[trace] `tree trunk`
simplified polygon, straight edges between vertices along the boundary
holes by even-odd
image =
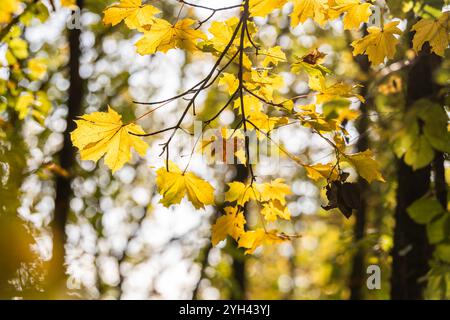
[[[356,248],[352,263],[352,269],[349,281],[350,297],[351,300],[359,300],[363,299],[363,293],[365,282],[365,276],[366,276],[364,268],[365,264],[365,253],[364,249],[360,244],[364,237],[366,224],[367,210],[367,199],[369,188],[368,183],[363,179],[359,177],[358,184],[361,196],[359,207],[355,215],[355,222],[353,234],[353,244]],[[361,115],[356,125],[359,133],[357,144],[357,152],[365,152],[369,147],[369,140],[367,134],[369,127],[369,111],[370,101],[368,97],[368,84],[367,82],[362,84],[363,86],[361,94],[366,97],[366,103],[361,105]],[[367,56],[360,56],[356,58],[361,70],[366,74],[370,71],[370,64]]]
[[[395,213],[394,246],[392,254],[393,260],[391,282],[391,299],[423,299],[423,290],[426,284],[423,278],[429,270],[429,260],[433,251],[428,242],[425,226],[416,224],[409,216],[406,209],[415,201],[421,198],[429,191],[431,166],[415,171],[400,158],[397,162],[397,176],[398,180],[397,199],[397,205]],[[406,111],[418,100],[435,95],[437,88],[433,80],[433,73],[439,64],[439,58],[424,50],[412,66],[408,75],[408,83]]]
[[[76,154],[70,138],[70,132],[75,129],[75,118],[81,114],[83,95],[83,81],[79,73],[81,51],[80,44],[80,40],[81,30],[76,28],[68,31],[68,36],[70,56],[68,65],[70,85],[68,93],[68,100],[67,105],[68,109],[67,122],[67,127],[64,133],[64,139],[63,146],[59,154],[59,161],[61,167],[71,174],[76,160]],[[70,200],[72,196],[71,177],[58,176],[56,180],[56,194],[54,218],[52,226],[53,236],[53,253],[49,275],[50,290],[65,290],[66,274],[65,269],[65,251],[64,247],[66,240],[65,228],[70,208]],[[81,11],[83,7],[83,0],[77,0],[77,4]]]

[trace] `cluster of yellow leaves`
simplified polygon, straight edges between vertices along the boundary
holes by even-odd
[[[82,160],[88,160],[97,161],[105,155],[105,164],[114,172],[121,168],[127,162],[131,159],[131,148],[134,148],[143,157],[146,153],[148,146],[141,138],[135,135],[145,133],[140,126],[133,123],[127,124],[123,124],[120,115],[109,106],[107,112],[96,112],[81,116],[79,120],[76,120],[77,127],[71,134],[71,138],[74,146],[80,150],[80,155]]]
[[[212,234],[211,243],[215,246],[221,241],[225,239],[228,235],[238,242],[238,246],[246,249],[246,254],[252,254],[259,246],[267,244],[268,245],[285,241],[293,238],[284,234],[271,231],[269,232],[262,228],[258,228],[255,230],[245,231],[245,225],[246,221],[243,212],[238,208],[228,207],[224,209],[224,214],[216,220],[216,222],[212,227]]]
[[[301,23],[304,23],[307,19],[311,19],[323,26],[327,21],[335,19],[344,14],[343,22],[345,29],[358,29],[362,23],[367,22],[372,13],[371,8],[373,4],[359,0],[271,0],[250,0],[249,4],[250,14],[255,17],[264,17],[276,10],[282,8],[287,2],[293,2],[293,11],[291,15],[291,25],[294,27]]]
[[[301,23],[303,23],[310,18],[322,26],[328,21],[338,18],[340,15],[344,15],[343,21],[345,29],[358,29],[362,23],[367,22],[372,13],[370,9],[372,5],[358,0],[293,0],[294,6],[291,16],[291,25],[294,27]]]
[[[142,5],[142,0],[121,0],[120,3],[112,5],[104,11],[104,23],[115,25],[123,21],[131,29],[137,29],[145,34],[136,44],[137,52],[142,55],[154,54],[158,51],[164,52],[177,48],[183,49],[192,52],[197,49],[197,42],[201,39],[205,40],[206,36],[199,30],[192,28],[196,20],[188,19],[183,19],[173,24],[163,19],[154,17],[162,11],[150,5]]]
[[[358,86],[353,86],[342,82],[338,82],[331,84],[327,84],[326,80],[326,76],[332,73],[329,69],[322,65],[323,62],[326,55],[318,50],[316,49],[298,59],[292,66],[292,72],[297,73],[303,71],[307,73],[309,77],[309,86],[312,90],[317,91],[316,98],[317,103],[323,103],[342,98],[356,98],[362,102],[364,102],[364,98],[357,93]]]
[[[283,179],[277,179],[267,183],[254,183],[250,185],[246,185],[241,182],[232,182],[228,184],[229,188],[225,195],[225,201],[233,206],[226,207],[222,216],[218,218],[212,228],[212,244],[216,245],[221,241],[225,239],[228,235],[237,241],[239,246],[247,249],[246,253],[253,253],[255,249],[261,245],[266,244],[286,241],[290,237],[273,231],[267,231],[262,228],[250,231],[245,230],[246,221],[242,211],[247,202],[255,200],[261,207],[260,213],[266,222],[270,223],[275,222],[279,218],[286,220],[291,220],[291,215],[286,205],[286,196],[291,194],[290,187],[285,184]]]
[[[248,37],[243,38],[243,84],[231,73],[222,73],[218,83],[231,97],[240,89],[245,89],[242,106],[240,97],[232,103],[238,114],[244,113],[248,130],[255,130],[258,137],[263,137],[280,125],[288,122],[286,116],[270,116],[265,109],[267,104],[291,116],[320,133],[334,133],[334,141],[341,154],[341,161],[354,167],[360,176],[370,182],[375,180],[384,181],[379,171],[379,167],[370,151],[346,155],[344,139],[337,133],[344,135],[346,130],[341,127],[342,121],[356,118],[357,113],[346,108],[331,119],[315,111],[315,105],[306,106],[299,112],[295,111],[293,101],[283,99],[279,92],[285,84],[282,76],[270,70],[288,59],[280,46],[258,49],[254,55],[251,49],[256,41],[256,24],[247,20]],[[240,22],[239,18],[233,17],[221,22],[213,21],[209,28],[209,38],[195,26],[196,20],[187,18],[170,22],[157,17],[161,10],[139,0],[122,0],[104,10],[104,23],[114,25],[124,21],[128,28],[143,32],[143,37],[136,42],[137,52],[143,55],[164,52],[177,48],[192,52],[199,50],[219,55],[228,47],[227,58],[234,57],[242,44],[239,36],[229,45],[230,41]],[[231,182],[225,196],[227,205],[212,227],[212,244],[216,245],[229,236],[250,254],[260,245],[281,242],[291,238],[287,235],[274,231],[267,231],[264,225],[291,218],[286,199],[291,193],[290,187],[280,178],[270,182],[245,184],[241,182]],[[124,124],[119,114],[110,108],[105,112],[96,112],[81,117],[76,121],[77,127],[71,134],[74,146],[80,149],[81,159],[97,161],[104,156],[106,165],[114,172],[131,159],[131,148],[135,149],[143,157],[149,146],[138,136],[144,134],[142,128],[134,123]],[[343,16],[344,29],[357,29],[370,18],[372,4],[358,0],[249,0],[250,16],[263,17],[293,1],[291,20],[292,27],[311,19],[323,26],[328,21]],[[162,197],[160,201],[166,207],[180,203],[185,196],[197,210],[215,204],[214,189],[211,184],[193,173],[181,170],[176,164],[171,162],[156,171],[156,185]],[[293,72],[306,72],[311,90],[315,91],[316,103],[321,104],[336,100],[356,98],[363,102],[363,98],[357,94],[358,87],[341,82],[327,83],[326,76],[332,72],[323,65],[325,54],[315,50],[300,58],[292,67]],[[393,58],[398,40],[396,36],[402,34],[396,22],[390,22],[381,29],[375,27],[369,28],[367,36],[352,43],[355,54],[367,54],[372,63],[377,64],[384,62],[385,58]],[[241,141],[241,147],[233,150],[233,156],[245,163],[244,136],[240,131],[224,130],[218,136],[201,141],[201,150],[209,149],[214,154],[213,143],[221,139],[226,143],[230,140],[236,139]],[[440,52],[442,46],[441,25],[448,23],[441,18],[436,22],[422,22],[431,30],[438,30],[432,35],[425,35],[418,31],[416,35],[417,51],[428,40],[435,51]],[[336,165],[330,164],[303,165],[310,179],[333,181],[340,179],[340,173]],[[244,208],[249,201],[257,203],[264,228],[247,231]],[[27,67],[39,78],[45,74],[36,60]]]
[[[360,28],[361,24],[367,22],[372,14],[372,3],[359,0],[293,0],[293,11],[291,15],[291,26],[295,27],[299,24],[311,19],[322,26],[327,22],[343,15],[343,21],[344,29],[349,30],[355,30]],[[396,51],[396,47],[399,42],[398,36],[402,35],[402,31],[398,28],[399,21],[391,21],[381,28],[374,26],[368,28],[368,35],[352,43],[354,55],[366,54],[371,62],[375,65],[382,64],[386,59],[392,59],[395,55]],[[450,35],[450,12],[446,11],[439,18],[433,19],[422,19],[412,27],[411,31],[417,31],[413,40],[413,47],[416,52],[421,50],[425,42],[429,42],[432,52],[443,57],[445,49],[449,46]],[[283,1],[255,1],[255,16],[264,16],[285,4]]]

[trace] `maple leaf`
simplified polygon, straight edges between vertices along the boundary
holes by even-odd
[[[127,162],[131,159],[131,148],[133,147],[141,156],[145,155],[148,145],[139,137],[132,134],[145,134],[141,127],[132,123],[124,125],[121,120],[121,116],[110,107],[108,107],[108,112],[96,112],[81,116],[79,120],[76,120],[77,127],[71,134],[71,138],[74,146],[80,150],[80,155],[82,160],[91,160],[96,162],[105,155],[105,164],[114,172],[121,168]]]
[[[445,12],[437,19],[423,19],[416,23],[411,29],[411,30],[416,32],[413,39],[413,47],[416,52],[420,51],[425,43],[425,42],[429,42],[431,47],[431,51],[435,53],[440,56],[444,57],[444,51],[449,45],[450,38],[449,34],[450,30],[450,12]]]
[[[278,9],[285,5],[287,2],[287,0],[250,0],[249,3],[250,12],[252,16],[257,17],[264,17],[266,16],[276,9]]]
[[[359,100],[364,103],[365,102],[365,98],[355,92],[355,89],[361,87],[357,85],[355,86],[341,82],[336,83],[329,86],[327,86],[322,82],[322,87],[318,89],[319,93],[316,96],[317,103],[323,103],[328,102],[334,100],[338,98],[350,98],[355,97]]]
[[[276,200],[280,202],[280,204],[285,205],[286,203],[285,197],[292,194],[290,187],[284,183],[284,179],[278,178],[269,183],[257,184],[256,187],[260,196],[260,201],[267,201]]]
[[[263,103],[257,98],[253,96],[247,95],[243,97],[244,105],[244,111],[246,115],[246,116],[254,113],[262,111],[263,107]],[[241,103],[240,99],[236,99],[234,103],[234,110],[235,108],[240,115],[241,113]]]
[[[269,73],[269,70],[257,71],[259,70],[252,70],[251,72],[244,75],[245,81],[245,86],[254,93],[264,98],[269,101],[273,101],[274,97],[274,92],[284,86],[284,80],[282,76],[275,74]]]
[[[239,23],[239,19],[236,17],[232,17],[227,20],[222,22],[214,21],[211,23],[211,27],[207,30],[214,36],[208,41],[217,51],[222,52],[226,48],[236,28]],[[239,39],[235,39],[233,43],[234,46],[239,46]],[[248,43],[247,45],[252,45]]]
[[[305,169],[308,177],[313,180],[317,181],[321,179],[331,180],[335,180],[339,178],[339,176],[338,172],[333,164],[329,163],[330,164],[324,164],[308,165],[304,166]]]
[[[300,23],[304,23],[307,19],[311,18],[320,25],[324,25],[327,20],[328,0],[293,0],[294,6],[293,11],[291,15],[291,26],[296,27]]]
[[[227,91],[231,96],[234,92],[235,93],[239,86],[239,79],[236,78],[233,74],[227,73],[223,73],[218,83],[218,86],[223,87],[227,90]]]
[[[176,164],[170,161],[169,170],[168,172],[166,167],[158,168],[156,182],[159,192],[162,196],[160,202],[166,207],[175,204],[179,204],[186,194],[189,201],[193,204],[196,209],[204,208],[205,205],[210,205],[214,204],[214,189],[210,184],[193,173],[189,172],[182,172]]]
[[[260,54],[264,56],[265,57],[262,63],[262,67],[267,67],[271,64],[275,66],[276,66],[282,61],[286,61],[286,56],[281,47],[280,46],[276,46],[270,48],[266,50],[261,50]]]
[[[157,51],[160,51],[165,53],[171,49],[177,48],[184,49],[190,52],[194,52],[197,48],[197,39],[206,39],[206,36],[199,30],[192,29],[192,25],[196,22],[192,19],[184,19],[179,21],[174,25],[163,19],[155,19],[152,24],[142,26],[145,35],[138,41],[136,43],[137,52],[142,55],[153,54]]]
[[[161,12],[160,10],[150,5],[142,5],[142,0],[121,0],[119,4],[114,4],[106,9],[104,12],[104,16],[103,20],[104,24],[112,24],[112,26],[116,25],[124,19],[126,24],[129,28],[134,29],[140,27],[143,22],[147,21],[155,15]]]
[[[232,182],[228,183],[229,189],[225,195],[225,201],[232,202],[236,201],[238,205],[243,206],[250,200],[256,200],[259,195],[258,191],[252,186],[247,186],[241,182]]]
[[[263,204],[263,209],[262,207],[261,213],[268,222],[275,222],[279,216],[282,219],[289,220],[291,219],[291,215],[288,208],[286,207],[277,200],[273,201],[271,201]]]
[[[385,182],[385,181],[381,174],[379,170],[380,165],[377,161],[373,159],[373,154],[371,150],[366,150],[366,151],[350,155],[345,155],[341,160],[350,164],[355,168],[359,175],[370,183],[375,180]]]
[[[353,54],[355,56],[361,54],[366,54],[371,62],[376,65],[383,63],[385,58],[392,59],[395,55],[396,51],[396,47],[399,41],[394,35],[401,35],[402,31],[397,27],[400,22],[398,21],[394,21],[385,25],[383,29],[376,27],[371,27],[367,30],[369,34],[363,38],[355,41],[350,44],[354,47]]]
[[[350,30],[353,29],[359,29],[361,24],[367,22],[372,14],[371,8],[372,4],[368,3],[363,3],[359,0],[330,0],[330,2],[334,2],[331,6],[329,13],[332,19],[344,13],[345,13],[343,20],[344,25],[344,29]]]
[[[235,208],[229,207],[224,208],[225,214],[218,218],[215,223],[212,227],[212,232],[211,241],[214,247],[221,241],[225,239],[229,235],[237,241],[240,236],[245,232],[244,227],[245,223],[246,223],[244,215],[242,211],[236,212],[239,211]]]
[[[225,201],[230,202],[236,202],[236,204],[242,207],[250,200],[261,202],[263,207],[261,213],[267,221],[272,222],[276,221],[277,217],[288,220],[290,220],[290,213],[286,206],[286,196],[292,194],[289,186],[285,184],[283,179],[279,178],[267,183],[263,183],[259,184],[255,183],[247,186],[241,182],[232,182],[228,184],[230,188],[225,195]]]
[[[282,234],[278,234],[272,231],[267,233],[263,228],[259,228],[253,231],[248,231],[242,234],[239,239],[238,242],[239,247],[246,248],[245,254],[252,254],[260,246],[264,244],[269,244],[280,243],[290,239],[291,238]]]

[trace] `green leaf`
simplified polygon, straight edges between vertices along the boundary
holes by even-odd
[[[427,226],[427,233],[429,241],[432,244],[436,244],[446,239],[447,233],[447,231],[449,228],[450,219],[448,214],[443,215],[437,219],[432,221]]]
[[[441,205],[436,199],[432,198],[423,198],[416,201],[406,209],[409,215],[416,223],[421,224],[426,224],[430,222],[434,218],[440,214],[444,212],[444,210]]]
[[[427,122],[424,127],[423,130],[425,136],[431,145],[435,149],[443,152],[450,153],[450,133],[448,132],[446,127],[440,126],[436,124],[430,123]]]
[[[447,113],[445,112],[444,107],[438,104],[431,102],[427,100],[421,100],[415,105],[418,109],[417,116],[424,121],[423,132],[432,147],[440,151],[446,152],[450,152],[450,134],[447,129],[448,119]]]
[[[436,246],[434,254],[437,258],[445,262],[450,263],[450,243],[443,243]]]
[[[424,135],[421,135],[411,146],[408,150],[405,155],[405,162],[413,168],[413,170],[417,170],[425,167],[433,161],[434,157],[434,151],[427,139]]]
[[[408,126],[396,134],[396,138],[393,145],[394,152],[398,158],[401,158],[410,148],[419,137],[419,126],[415,118],[407,120]]]

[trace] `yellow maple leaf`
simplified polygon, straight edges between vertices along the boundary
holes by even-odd
[[[153,16],[161,12],[160,10],[150,5],[142,5],[142,0],[121,0],[119,4],[114,4],[106,9],[104,12],[104,16],[103,20],[104,24],[111,24],[113,26],[119,23],[124,19],[126,24],[129,28],[135,29],[139,27],[144,23],[148,23],[149,19],[153,18]]]
[[[208,41],[217,51],[222,52],[226,47],[230,41],[234,32],[236,28],[239,23],[239,19],[236,17],[232,17],[225,21],[221,22],[217,21],[213,21],[210,28],[207,30],[211,33],[213,37]],[[236,38],[233,43],[234,46],[239,46],[239,37]]]
[[[263,204],[263,209],[262,207],[261,213],[268,222],[274,222],[276,221],[278,217],[285,220],[289,220],[291,219],[291,215],[289,209],[277,200],[273,201],[270,201],[266,203]]]
[[[251,70],[253,71],[244,74],[245,86],[254,93],[264,98],[268,101],[273,101],[274,97],[274,91],[281,89],[284,85],[284,79],[281,75],[270,73],[269,74],[269,70],[265,70],[261,71],[257,70]]]
[[[308,165],[304,166],[305,169],[308,177],[314,181],[318,181],[322,179],[330,180],[334,180],[338,179],[339,175],[335,165],[330,163],[328,164],[324,164]]]
[[[250,0],[249,4],[250,10],[251,15],[255,17],[264,17],[266,16],[276,9],[279,9],[287,3],[287,0]]]
[[[238,205],[242,206],[250,200],[256,200],[259,196],[259,192],[252,186],[247,186],[241,182],[232,182],[228,183],[229,189],[225,195],[225,201],[232,202],[236,201]]]
[[[137,48],[137,52],[142,55],[153,54],[157,51],[160,51],[165,53],[171,49],[179,48],[192,52],[197,49],[197,43],[198,39],[206,39],[206,37],[202,31],[193,29],[192,26],[196,21],[192,19],[184,19],[179,21],[174,25],[163,19],[155,19],[153,23],[147,27],[148,26],[143,25],[144,32],[144,36],[135,44]]]
[[[228,207],[224,209],[225,214],[218,218],[215,223],[212,227],[211,236],[211,241],[214,247],[221,241],[225,239],[229,235],[237,241],[240,236],[245,232],[244,227],[246,221],[244,215],[241,211],[239,213],[236,208]]]
[[[371,8],[372,4],[368,3],[363,3],[359,0],[330,0],[330,3],[332,3],[329,13],[330,13],[330,18],[334,18],[340,15],[345,13],[343,20],[344,25],[344,29],[350,30],[353,29],[358,29],[362,23],[368,22],[369,19],[372,14]]]
[[[300,23],[304,23],[307,19],[311,18],[316,22],[321,25],[325,24],[328,18],[327,9],[328,11],[328,0],[293,0],[294,6],[293,11],[291,15],[291,26],[296,27]]]
[[[175,204],[179,204],[186,194],[189,201],[193,204],[196,209],[204,208],[205,205],[210,205],[214,204],[214,189],[208,182],[203,180],[193,173],[189,172],[182,172],[175,163],[170,162],[169,170],[168,172],[166,167],[158,168],[156,182],[159,192],[162,196],[160,202],[166,207]]]
[[[267,201],[276,200],[280,202],[280,204],[285,205],[286,203],[285,197],[292,194],[290,187],[284,183],[284,179],[278,178],[268,183],[256,184],[256,188],[260,196],[260,201]]]
[[[262,63],[263,68],[264,67],[268,67],[271,63],[272,64],[276,66],[282,61],[286,61],[286,56],[281,47],[280,46],[276,46],[270,48],[266,50],[261,50],[260,54],[265,57]]]
[[[248,231],[242,234],[239,239],[238,243],[239,247],[247,248],[245,254],[252,254],[260,246],[264,244],[269,244],[280,243],[289,239],[289,237],[284,237],[274,232],[266,232],[263,228],[259,228],[253,231]]]
[[[371,62],[376,65],[383,63],[385,58],[392,59],[395,55],[396,51],[396,47],[399,41],[394,35],[401,35],[402,31],[397,27],[400,22],[398,21],[394,21],[385,25],[383,29],[376,27],[372,27],[368,28],[368,35],[361,39],[355,41],[350,44],[354,47],[353,54],[355,56],[361,54],[366,54]]]
[[[316,96],[316,100],[318,104],[328,102],[334,100],[338,98],[351,98],[355,97],[359,100],[364,103],[365,101],[364,97],[363,97],[354,91],[361,86],[356,85],[356,86],[341,82],[338,82],[327,87],[324,83],[321,83],[322,87],[317,89],[319,92]]]
[[[231,96],[234,92],[235,93],[239,86],[239,79],[236,78],[235,75],[228,73],[223,72],[218,84],[220,87],[224,87]]]
[[[413,47],[416,52],[420,51],[425,43],[425,42],[429,42],[431,47],[431,51],[435,53],[440,56],[444,57],[444,53],[445,49],[449,46],[450,36],[450,12],[445,12],[437,19],[422,19],[413,26],[411,30],[416,32],[413,39]]]
[[[243,97],[244,105],[244,111],[246,115],[246,116],[256,112],[260,112],[263,108],[263,103],[257,98],[253,96],[247,95]],[[242,111],[241,107],[241,103],[240,99],[236,99],[234,103],[234,109],[236,109],[237,110],[240,115]]]
[[[131,148],[133,147],[141,156],[145,155],[148,145],[139,137],[132,134],[143,134],[145,133],[140,126],[132,123],[125,125],[122,123],[121,116],[110,107],[108,107],[108,112],[96,112],[82,116],[76,121],[77,127],[71,134],[71,138],[74,146],[80,150],[80,155],[82,160],[88,160],[97,161],[105,155],[105,164],[114,172],[121,168],[127,162],[131,159]]]
[[[360,176],[370,183],[375,180],[385,182],[383,177],[379,170],[380,164],[373,158],[373,154],[371,150],[366,150],[366,151],[350,155],[344,155],[341,161],[351,164],[356,170]]]

